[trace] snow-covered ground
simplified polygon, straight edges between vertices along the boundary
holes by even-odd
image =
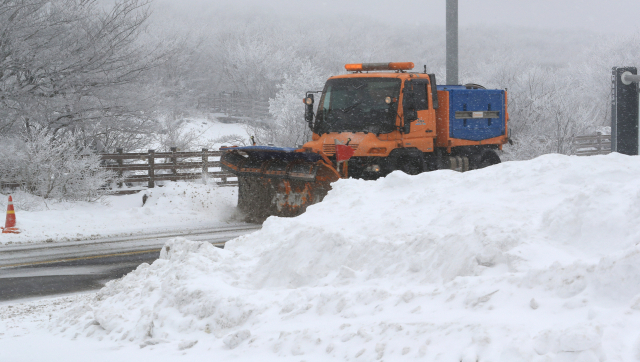
[[[581,158],[550,154],[530,161],[510,162],[471,172],[438,171],[414,176],[396,172],[379,181],[339,180],[324,201],[297,218],[269,218],[260,231],[234,239],[222,251],[205,243],[176,239],[164,246],[160,259],[150,265],[144,264],[124,278],[110,282],[99,293],[0,305],[0,361],[16,361],[209,360],[232,361],[422,360],[435,361],[635,361],[640,357],[640,158],[613,154]]]
[[[183,133],[190,133],[198,137],[196,142],[199,147],[210,147],[210,149],[217,149],[221,146],[225,145],[236,144],[241,145],[236,142],[230,142],[237,139],[237,141],[243,141],[248,145],[250,141],[250,136],[247,131],[247,125],[240,123],[227,123],[219,122],[216,117],[209,118],[200,118],[186,119],[183,125]],[[223,114],[216,114],[213,116],[223,117]]]
[[[16,211],[17,227],[21,230],[21,234],[0,234],[0,245],[27,243],[56,242],[102,238],[106,237],[157,232],[191,230],[201,228],[212,228],[236,220],[235,207],[237,203],[237,188],[204,185],[199,181],[192,182],[157,182],[158,187],[132,195],[120,196],[107,196],[97,203],[77,202],[56,202],[39,198],[20,191],[12,193]],[[225,116],[221,114],[213,114],[208,118],[192,118],[184,120],[181,133],[192,135],[199,148],[205,147],[216,151],[220,146],[249,141],[246,125],[237,123],[233,124],[219,122],[216,116]],[[4,213],[7,207],[8,194],[0,193],[0,213]],[[146,204],[142,206],[142,197],[145,193],[149,198]]]
[[[212,228],[236,219],[237,187],[220,187],[194,182],[167,182],[164,187],[158,187],[130,195],[108,196],[96,203],[80,202],[71,202],[51,203],[22,192],[13,194],[16,211],[17,227],[21,230],[21,234],[0,234],[0,245],[43,242],[60,242],[72,240],[96,239],[111,236],[190,230],[201,228]],[[0,210],[6,210],[8,196],[0,194]],[[144,207],[142,197],[145,193],[148,197]]]

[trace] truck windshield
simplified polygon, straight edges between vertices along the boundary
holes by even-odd
[[[401,80],[393,78],[341,78],[328,80],[319,103],[314,128],[314,132],[318,134],[333,132],[356,132],[389,133],[396,130],[395,122],[397,113],[397,107]],[[389,104],[384,101],[387,96],[395,100]]]

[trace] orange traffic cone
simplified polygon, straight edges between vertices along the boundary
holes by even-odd
[[[17,234],[20,233],[19,229],[15,227],[16,223],[16,219],[15,214],[12,198],[13,197],[9,196],[8,203],[7,213],[5,227],[1,229],[3,229],[2,233],[13,233]]]

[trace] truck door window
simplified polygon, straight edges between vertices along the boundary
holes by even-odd
[[[427,88],[428,82],[424,80],[417,80],[411,82],[413,90],[414,96],[414,100],[416,111],[425,110],[429,109],[428,97]]]

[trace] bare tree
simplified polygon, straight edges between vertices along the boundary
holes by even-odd
[[[284,74],[295,63],[295,49],[287,43],[287,39],[280,36],[272,37],[262,33],[242,33],[240,34],[221,34],[217,44],[218,50],[222,52],[221,64],[223,73],[228,82],[237,90],[255,96],[268,96],[274,94],[277,90],[276,85],[281,82]]]
[[[145,106],[150,104],[144,88],[132,88],[145,72],[158,64],[168,55],[159,45],[144,44],[140,41],[145,31],[144,25],[149,16],[147,0],[123,0],[106,9],[99,5],[98,0],[0,0],[0,134],[7,132],[19,125],[40,124],[53,131],[54,135],[62,130],[80,130],[85,133],[92,133],[93,138],[99,137],[107,119],[118,125],[109,129],[108,133],[113,133],[116,128],[121,132],[129,132],[128,124],[135,133],[144,128]]]

